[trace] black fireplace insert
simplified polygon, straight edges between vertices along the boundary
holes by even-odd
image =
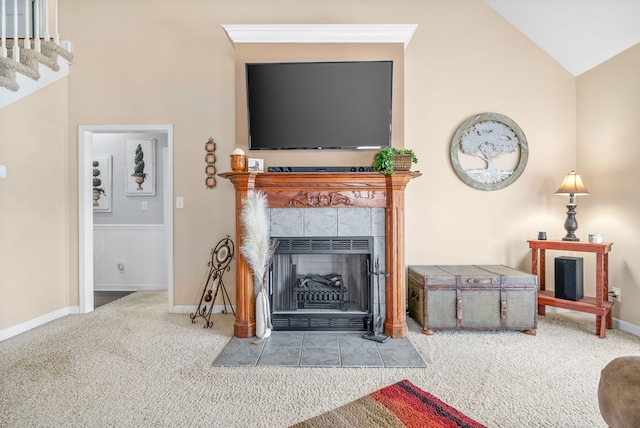
[[[315,331],[368,331],[371,320],[372,295],[371,290],[371,261],[373,257],[373,239],[369,237],[277,237],[278,243],[271,268],[269,289],[270,293],[273,330]]]

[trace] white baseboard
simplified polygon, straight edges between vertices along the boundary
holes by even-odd
[[[614,328],[634,335],[640,337],[640,326],[624,321],[613,318],[613,326]]]
[[[172,307],[171,313],[180,314],[190,314],[195,313],[197,309],[197,305],[176,305]],[[223,313],[224,305],[214,305],[211,313]],[[227,305],[226,313],[233,313],[229,305]],[[233,311],[235,311],[235,306],[233,306]]]
[[[38,317],[33,319],[0,331],[0,342],[2,341],[18,335],[32,329],[45,324],[59,318],[72,314],[79,314],[79,306],[69,306]]]
[[[167,286],[160,284],[94,284],[94,291],[167,291]]]

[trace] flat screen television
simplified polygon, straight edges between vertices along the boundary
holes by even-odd
[[[305,149],[347,149],[382,148],[391,146],[392,90],[393,61],[315,62],[265,63],[246,63],[248,123],[249,129],[249,150]]]

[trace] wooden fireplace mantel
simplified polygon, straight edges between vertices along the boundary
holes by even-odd
[[[386,306],[384,332],[393,338],[398,338],[407,336],[404,250],[405,246],[404,219],[405,215],[404,190],[409,181],[420,176],[421,172],[397,172],[391,175],[383,175],[377,172],[303,172],[279,173],[227,172],[219,175],[232,182],[236,190],[236,237],[237,249],[242,245],[242,225],[240,218],[243,200],[253,191],[259,189],[266,193],[270,208],[283,208],[288,207],[309,208],[337,207],[385,208],[385,248],[386,270],[389,275],[386,280],[385,297]],[[234,326],[234,337],[247,338],[255,335],[255,301],[254,284],[251,271],[240,250],[236,254],[236,320]]]

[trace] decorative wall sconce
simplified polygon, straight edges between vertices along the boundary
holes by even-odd
[[[216,184],[216,180],[215,176],[216,172],[215,163],[216,157],[214,153],[216,146],[216,144],[211,136],[205,144],[206,155],[205,156],[206,167],[205,168],[206,178],[205,183],[207,188],[210,189],[215,188]]]
[[[589,195],[589,193],[582,181],[580,176],[574,171],[572,171],[566,175],[562,184],[555,194],[558,195],[568,195],[570,198],[569,202],[566,206],[568,210],[564,226],[567,232],[566,236],[561,239],[564,241],[579,241],[579,238],[574,235],[578,227],[577,221],[575,217],[576,213],[574,209],[578,206],[574,203],[574,197],[578,195]]]

